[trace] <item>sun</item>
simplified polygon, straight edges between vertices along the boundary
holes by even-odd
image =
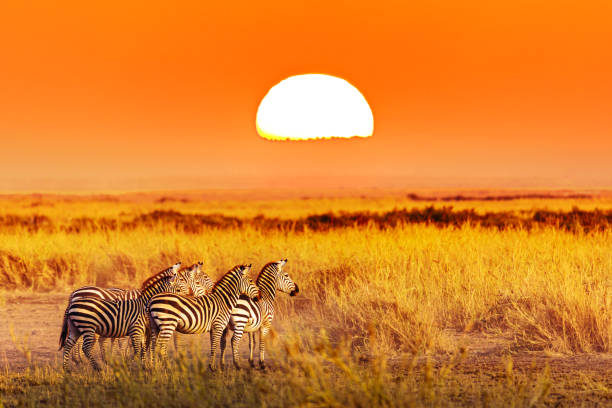
[[[345,80],[334,76],[321,74],[306,74],[289,77],[271,88],[260,103],[257,113],[256,122],[257,131],[260,136],[269,140],[299,140],[337,138],[368,137],[373,134],[373,114],[366,100],[359,90]]]

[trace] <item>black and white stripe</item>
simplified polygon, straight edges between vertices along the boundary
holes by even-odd
[[[282,269],[287,262],[287,259],[266,264],[262,269],[256,280],[256,284],[260,291],[260,301],[256,303],[245,297],[241,296],[232,312],[229,324],[224,331],[221,340],[221,361],[224,361],[227,333],[229,328],[233,329],[232,344],[232,351],[235,368],[239,368],[239,354],[238,350],[240,341],[244,332],[249,333],[249,363],[254,367],[254,357],[255,333],[259,332],[259,361],[261,369],[265,368],[264,358],[265,350],[264,340],[271,327],[274,314],[275,297],[277,290],[287,293],[293,296],[299,292],[298,285]]]
[[[137,289],[130,290],[117,288],[102,288],[94,286],[85,286],[73,291],[70,295],[68,304],[72,303],[74,300],[82,298],[95,298],[114,301],[119,300],[126,300],[135,299],[140,296],[140,291]]]
[[[68,304],[65,310],[64,319],[67,315],[69,306],[73,303],[74,300],[85,298],[95,298],[103,300],[114,301],[129,300],[138,298],[140,295],[140,290],[136,289],[105,288],[101,288],[96,286],[86,286],[75,290],[69,296]],[[100,350],[101,357],[104,361],[104,343],[106,339],[105,337],[99,337],[98,341]],[[111,338],[110,350],[112,354],[115,338]],[[75,347],[73,350],[76,355],[75,357],[79,355],[79,348]]]
[[[211,294],[198,297],[191,297],[178,294],[163,293],[153,296],[148,303],[148,310],[150,322],[152,341],[152,354],[158,348],[161,355],[165,357],[167,344],[175,331],[186,334],[194,334],[210,332],[211,340],[211,354],[210,367],[213,371],[216,366],[216,355],[222,333],[229,321],[231,312],[241,294],[254,298],[259,297],[259,290],[246,275],[252,265],[240,265],[235,267],[223,276],[214,286]]]
[[[211,293],[214,283],[208,275],[201,270],[203,263],[198,261],[196,269],[187,269],[178,272],[180,280],[186,290],[180,291],[180,293],[190,293],[192,296],[197,297]]]
[[[64,347],[63,360],[64,369],[68,368],[68,361],[71,350],[79,338],[83,335],[83,352],[90,361],[94,369],[100,369],[92,354],[92,350],[95,339],[95,334],[105,337],[116,338],[129,336],[136,355],[140,354],[142,360],[144,357],[144,341],[146,321],[146,304],[152,296],[158,293],[177,290],[177,273],[180,263],[179,263],[151,277],[144,282],[140,291],[140,295],[135,299],[114,301],[95,298],[77,298],[69,306],[65,316],[60,339],[60,350]]]
[[[178,290],[179,293],[190,293],[190,295],[196,297],[203,296],[212,292],[212,290],[214,283],[208,275],[201,271],[202,262],[198,262],[197,269],[189,269],[178,272],[178,279],[180,279],[181,289],[185,290]],[[175,333],[173,337],[175,351],[178,350],[179,344],[179,336]]]

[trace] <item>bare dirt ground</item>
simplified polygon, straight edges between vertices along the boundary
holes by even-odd
[[[58,350],[62,321],[69,293],[62,294],[58,293],[38,294],[27,293],[17,294],[9,294],[5,293],[0,308],[0,315],[3,319],[0,323],[0,369],[5,372],[10,371],[20,372],[32,365],[59,365],[63,354]],[[205,342],[205,347],[208,347],[208,336],[197,336],[199,341]],[[187,344],[191,339],[186,338],[190,336],[181,336],[181,345]],[[96,346],[95,357],[99,357]]]
[[[589,405],[612,404],[612,354],[597,354],[565,355],[547,352],[513,352],[511,338],[477,333],[460,333],[449,331],[446,334],[450,342],[467,350],[466,356],[455,368],[464,380],[477,382],[503,375],[507,356],[511,356],[515,372],[540,374],[548,364],[553,386],[549,399],[558,400],[560,406],[572,406],[571,398],[578,398]],[[31,365],[46,365],[59,366],[62,354],[58,351],[58,342],[64,310],[66,306],[67,294],[52,293],[46,294],[18,293],[4,293],[0,299],[0,369],[5,373],[22,371]],[[449,355],[433,356],[434,366],[440,366],[449,362]],[[208,347],[208,336],[198,336],[204,347]],[[180,344],[186,344],[190,340],[183,337]]]
[[[5,370],[21,371],[29,365],[24,351],[29,350],[31,354],[31,362],[37,364],[51,363],[59,359],[58,345],[62,319],[67,300],[67,295],[57,294],[11,294],[5,293],[3,303],[0,307],[0,315],[3,319],[0,323],[0,366]]]

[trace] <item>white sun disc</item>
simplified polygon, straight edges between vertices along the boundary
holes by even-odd
[[[301,140],[338,137],[338,138],[365,137],[371,136],[373,132],[373,114],[365,98],[355,87],[345,80],[334,76],[319,74],[304,74],[290,77],[282,81],[270,89],[261,102],[258,109],[256,121],[257,131],[261,137],[271,140]]]

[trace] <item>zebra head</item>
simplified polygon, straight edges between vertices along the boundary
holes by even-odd
[[[247,265],[240,265],[240,272],[238,275],[238,286],[240,294],[246,295],[251,298],[255,301],[259,301],[260,294],[258,288],[248,276],[248,272],[250,271],[252,265],[251,264]]]
[[[170,286],[169,290],[174,293],[189,294],[196,296],[200,296],[202,291],[197,284],[195,279],[196,275],[199,270],[200,265],[196,263],[188,267],[183,268],[175,272],[175,275],[169,279]]]
[[[210,277],[205,273],[201,271],[201,269],[203,264],[200,260],[199,265],[199,267],[197,275],[195,279],[198,286],[204,290],[204,294],[208,294],[211,293],[214,285],[214,283]]]
[[[294,296],[299,292],[299,288],[297,284],[292,280],[288,273],[284,272],[282,269],[288,261],[286,258],[277,262],[276,284],[277,289],[283,292],[288,293],[292,296]]]
[[[181,266],[181,262],[180,261],[169,267],[157,274],[159,278],[166,278],[175,276]]]
[[[180,278],[178,274],[181,263],[179,262],[172,266],[148,278],[142,283],[141,288],[142,297],[148,300],[153,294],[170,291],[176,291],[183,294],[183,288],[180,284]]]

